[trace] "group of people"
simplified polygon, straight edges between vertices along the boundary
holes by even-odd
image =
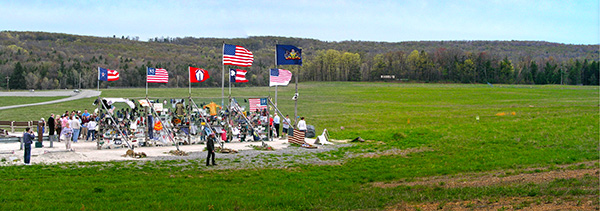
[[[48,126],[48,134],[51,141],[64,141],[66,149],[73,152],[71,145],[72,142],[77,143],[81,139],[94,141],[98,125],[99,117],[96,115],[90,114],[86,109],[84,112],[72,110],[72,112],[66,111],[63,115],[56,116],[52,113],[48,119],[47,124],[42,117],[41,121],[44,122],[43,126]]]
[[[106,121],[109,121],[105,113],[95,114],[90,114],[87,109],[83,112],[74,110],[70,112],[66,110],[64,114],[59,115],[51,114],[47,122],[42,118],[43,125],[40,129],[45,133],[45,127],[48,127],[48,134],[51,141],[64,141],[66,149],[73,152],[72,143],[76,143],[81,139],[88,141],[96,141],[96,132],[100,132],[98,127]],[[252,122],[247,122],[244,117],[239,119],[239,122],[250,123],[246,126],[257,125],[269,126],[272,136],[284,138],[294,129],[288,114],[284,118],[280,118],[278,114],[270,115],[265,108],[263,111],[250,112],[248,119]],[[110,112],[119,126],[125,134],[129,134],[130,124],[136,127],[144,124],[144,116],[137,112],[138,108],[128,109],[115,109],[111,106]],[[210,165],[210,160],[215,165],[214,143],[216,142],[216,134],[212,131],[206,130],[209,128],[205,125],[218,120],[216,113],[211,110],[211,115],[207,122],[202,122],[200,130],[202,140],[206,140],[208,152],[207,161],[207,166]],[[28,127],[23,135],[23,141],[25,145],[25,163],[29,166],[31,154],[31,145],[35,137],[31,129]],[[172,99],[176,113],[168,113],[174,117],[183,118],[182,111],[184,110],[182,102],[175,103]],[[302,116],[296,125],[299,131],[306,131],[306,124]],[[197,118],[192,118],[192,121],[187,120],[186,123],[194,122]],[[228,111],[224,111],[223,117],[227,116]],[[186,132],[194,134],[196,130]],[[225,136],[230,138],[227,141],[231,139],[230,133]],[[246,111],[242,115],[246,116]],[[251,128],[248,132],[252,132]]]

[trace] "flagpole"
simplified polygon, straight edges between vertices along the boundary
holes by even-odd
[[[100,75],[100,67],[98,67],[98,75],[97,88],[98,86],[97,91],[99,91],[99,87]]]
[[[191,117],[191,111],[192,113],[191,104],[192,103],[191,96],[191,77],[188,78],[189,90],[188,107],[188,111],[187,115],[188,119],[188,132],[187,136],[188,144],[192,145],[191,144],[191,122],[192,124]],[[192,67],[188,66],[188,74],[191,73],[191,68]]]
[[[223,107],[224,103],[224,63],[222,63],[222,104],[221,104]],[[224,59],[224,42],[223,40],[222,55],[222,59]]]
[[[297,112],[298,92],[298,80],[300,68],[298,68],[296,72],[295,81],[295,111],[294,116],[295,122],[294,120],[294,125],[296,125],[298,116]]]
[[[228,81],[229,89],[229,96],[231,99],[231,82],[232,84],[231,77],[231,71],[227,71],[229,72],[229,83]]]
[[[148,76],[148,68],[150,67],[147,67],[147,72],[146,77],[147,75],[146,80],[146,98],[148,98],[148,78],[147,80]]]
[[[277,99],[278,93],[278,85],[276,85],[275,92],[275,106],[279,105],[278,104],[278,97]],[[277,58],[277,46],[278,42],[276,39],[275,59],[275,68],[278,69]],[[270,77],[271,77],[270,71],[269,73]],[[271,78],[268,79],[271,81]]]

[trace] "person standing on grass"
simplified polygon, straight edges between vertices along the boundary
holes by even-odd
[[[208,152],[206,160],[206,166],[210,166],[210,163],[212,157],[212,165],[216,165],[215,162],[215,149],[214,147],[215,135],[216,134],[212,133],[208,136],[207,141],[207,150]]]
[[[52,113],[48,120],[49,138],[49,139],[51,142],[56,141],[55,136],[55,123],[54,114]]]
[[[298,130],[302,132],[306,132],[307,128],[306,121],[305,123],[304,117],[301,117],[300,120],[297,125]]]
[[[275,130],[275,133],[277,137],[280,137],[280,129],[279,131],[280,123],[280,118],[276,112],[274,115],[273,122]]]
[[[273,118],[270,114],[268,117],[267,115],[268,120],[269,134],[272,140],[273,138]]]
[[[82,113],[82,117],[85,117],[83,118],[88,117],[90,116],[90,114],[87,109],[85,109],[83,115]]]
[[[71,140],[73,132],[74,131],[70,128],[69,124],[65,124],[67,125],[63,128],[62,127],[62,131],[60,135],[61,140],[64,140],[65,142],[66,149],[69,151],[73,151],[71,147]]]
[[[73,143],[77,143],[78,141],[79,136],[81,128],[81,124],[78,119],[79,117],[75,115],[72,120],[72,124],[71,124],[73,132]]]
[[[94,141],[95,139],[95,135],[97,123],[96,124],[95,117],[94,119],[92,115],[92,119],[91,117],[90,120],[87,124],[88,132],[86,137],[86,141],[89,140],[89,139],[91,135],[92,139],[91,141]]]
[[[84,139],[87,137],[88,131],[87,124],[89,121],[89,116],[85,117],[82,117],[81,123],[81,127],[80,134],[79,138]]]
[[[56,138],[57,135],[58,137],[58,141],[60,141],[60,136],[62,128],[62,117],[59,115],[57,115],[55,119],[56,136],[54,137]]]
[[[34,138],[35,140],[35,136],[31,128],[27,127],[25,130],[25,132],[22,137],[24,145],[24,161],[25,165],[30,165],[31,149],[31,143],[32,145]]]
[[[282,124],[283,124],[282,135],[282,137],[287,136],[290,125],[291,120],[289,119],[289,115],[287,115],[286,114],[285,119]]]

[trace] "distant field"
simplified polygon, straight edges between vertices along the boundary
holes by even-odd
[[[477,202],[493,203],[506,198],[527,198],[513,207],[526,207],[560,201],[566,203],[586,203],[591,199],[598,209],[598,175],[587,174],[576,178],[490,185],[449,187],[446,180],[428,185],[407,185],[406,183],[433,176],[453,178],[466,174],[487,174],[492,171],[502,176],[558,170],[598,169],[598,161],[599,127],[599,88],[576,86],[475,85],[439,84],[341,83],[301,83],[298,114],[307,118],[307,123],[315,125],[319,133],[326,127],[334,139],[352,139],[358,136],[371,141],[319,155],[322,159],[339,160],[339,165],[299,165],[292,162],[286,168],[228,170],[218,171],[208,170],[193,161],[82,163],[51,166],[16,166],[2,167],[0,174],[1,210],[53,208],[59,210],[89,209],[96,210],[130,209],[175,210],[288,210],[318,210],[383,209],[402,205],[414,209],[417,204],[437,203],[439,209],[452,202]],[[0,119],[24,120],[45,117],[48,113],[76,109],[93,109],[91,98],[47,106],[39,106],[0,112]],[[279,107],[284,113],[293,115],[294,102],[290,100],[294,90],[293,86],[279,88]],[[102,97],[144,97],[145,89],[121,89],[117,90],[103,90]],[[150,98],[187,97],[187,89],[150,89]],[[221,96],[221,89],[194,89],[193,94],[198,102],[217,99]],[[268,96],[268,87],[254,88],[238,88],[231,90],[234,96]],[[400,184],[389,188],[378,187],[376,183]],[[233,161],[217,160],[224,165]]]
[[[60,96],[58,97],[0,97],[0,107],[14,105],[24,104],[28,104],[42,102],[55,100],[62,99],[67,97],[69,96]]]

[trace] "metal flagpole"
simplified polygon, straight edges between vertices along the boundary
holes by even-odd
[[[148,78],[147,80],[148,76],[148,68],[150,67],[147,67],[146,77],[147,75],[146,80],[146,98],[148,98]]]
[[[298,116],[297,111],[298,94],[298,81],[299,73],[300,69],[298,68],[296,72],[295,81],[295,104],[294,121],[294,125],[296,125]]]
[[[224,103],[224,63],[222,63],[222,102],[221,104],[223,107]],[[223,40],[222,55],[222,59],[224,59],[224,42]]]
[[[97,84],[98,84],[97,88],[98,86],[97,91],[99,91],[99,87],[100,75],[100,67],[98,67],[98,81]]]
[[[277,99],[278,93],[278,85],[276,85],[275,92],[275,106],[277,106],[278,98]],[[276,47],[275,52],[275,68],[278,69],[277,58],[277,47]],[[271,82],[271,75],[269,71],[270,78],[269,79]],[[278,42],[276,39],[276,46],[277,46]]]
[[[187,133],[188,144],[192,145],[191,144],[191,123],[192,125],[191,116],[191,76],[190,74],[188,79],[189,83],[189,90],[188,107],[189,105],[188,113],[187,118],[188,116],[188,135]],[[191,68],[192,67],[188,66],[188,73],[191,73]]]
[[[188,122],[188,135],[187,133],[188,144],[192,145],[191,140],[191,126],[192,122],[191,117],[192,108],[191,103],[192,101],[191,97],[191,93],[188,99],[188,116],[187,114]]]

